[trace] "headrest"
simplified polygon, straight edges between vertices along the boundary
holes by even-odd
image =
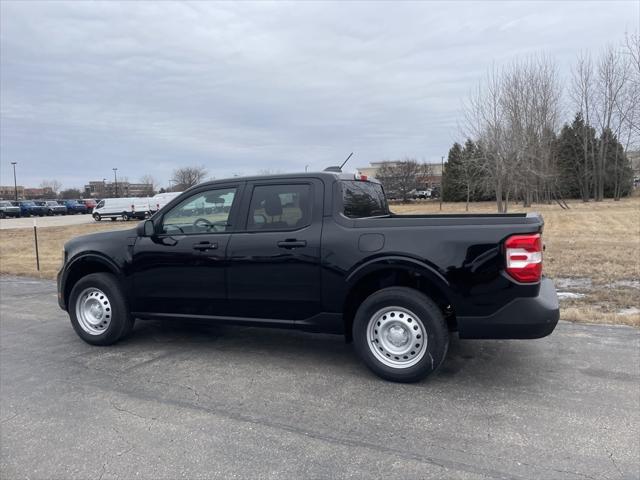
[[[271,193],[265,196],[265,213],[270,216],[278,216],[282,215],[283,211],[282,207],[281,200],[278,194],[274,193]]]

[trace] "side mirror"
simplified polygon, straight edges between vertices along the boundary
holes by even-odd
[[[155,228],[154,224],[152,220],[148,219],[138,224],[138,235],[141,236],[146,237],[150,237],[154,235],[155,233]]]

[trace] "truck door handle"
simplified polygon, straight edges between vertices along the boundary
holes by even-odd
[[[204,251],[216,249],[218,248],[218,244],[214,242],[215,243],[213,243],[206,241],[202,241],[204,242],[200,242],[193,245],[193,249],[196,250],[200,251]]]
[[[287,239],[286,240],[277,242],[277,246],[280,248],[290,249],[297,248],[306,247],[307,243],[305,240]]]

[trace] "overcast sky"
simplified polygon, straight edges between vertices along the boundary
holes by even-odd
[[[149,173],[165,186],[176,166],[203,165],[217,178],[269,169],[287,172],[321,168],[338,163],[353,150],[352,168],[374,161],[408,156],[427,161],[439,161],[454,140],[459,140],[462,103],[492,63],[502,64],[519,56],[542,51],[554,58],[564,76],[581,48],[596,52],[606,44],[622,42],[625,30],[638,30],[640,2],[572,2],[438,3],[432,2],[198,3],[139,2],[135,3],[53,2],[14,2],[1,1],[0,184],[13,184],[10,161],[18,161],[18,184],[37,187],[43,179],[59,179],[66,187],[81,186],[91,179],[113,178],[113,166],[132,182]]]

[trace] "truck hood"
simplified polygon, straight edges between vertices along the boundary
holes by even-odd
[[[129,244],[128,239],[134,240],[137,236],[135,227],[134,229],[116,230],[96,233],[79,236],[72,239],[65,243],[64,248],[67,253],[67,257],[70,258],[80,253],[96,252],[101,253],[105,253],[105,247],[112,249],[125,248]]]

